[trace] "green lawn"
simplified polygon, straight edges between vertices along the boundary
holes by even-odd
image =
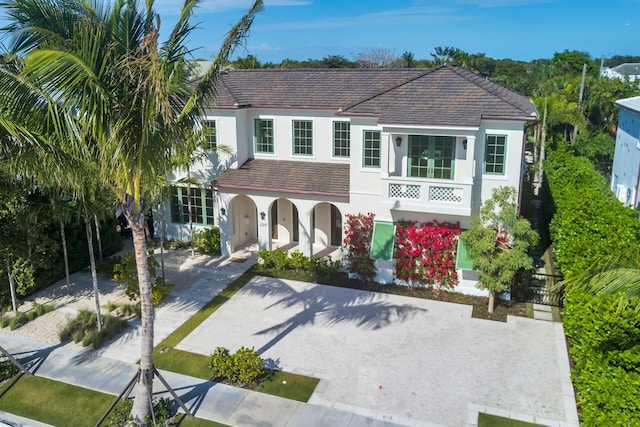
[[[39,421],[56,426],[77,427],[94,426],[99,420],[114,400],[115,396],[76,386],[40,377],[25,375],[19,375],[0,386],[0,410]],[[170,426],[183,427],[225,427],[225,425],[211,421],[186,416],[181,413]]]
[[[75,386],[64,383],[30,375],[20,375],[0,386],[0,410],[26,417],[52,425],[74,427],[94,426],[108,408],[115,398],[114,396]]]
[[[521,421],[497,416],[484,413],[479,413],[478,422],[478,427],[545,427],[545,426],[538,424]]]

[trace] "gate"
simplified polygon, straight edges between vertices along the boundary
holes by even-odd
[[[564,293],[562,288],[557,284],[564,279],[562,276],[537,273],[522,271],[517,274],[515,282],[511,289],[511,299],[517,302],[525,302],[562,307]]]

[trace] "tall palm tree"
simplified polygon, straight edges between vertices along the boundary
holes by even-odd
[[[184,127],[193,126],[201,115],[203,105],[215,95],[217,75],[233,50],[246,34],[256,14],[262,7],[262,0],[256,0],[249,10],[229,32],[211,66],[195,85],[191,85],[193,73],[186,41],[194,27],[188,22],[199,0],[185,0],[176,24],[163,44],[159,40],[160,21],[154,10],[154,0],[147,0],[142,11],[138,0],[117,0],[112,4],[74,0],[7,0],[3,5],[10,23],[5,29],[12,37],[10,46],[13,52],[25,54],[25,68],[17,77],[16,87],[32,86],[44,94],[42,98],[50,112],[54,105],[66,111],[65,119],[74,118],[79,122],[77,134],[71,140],[64,140],[64,152],[81,161],[115,197],[132,230],[142,306],[140,372],[132,414],[136,423],[142,425],[150,410],[153,387],[153,309],[144,228],[146,206],[145,197],[154,191],[154,187],[171,169],[172,157],[184,150],[190,152],[194,149],[178,139]],[[66,121],[58,120],[62,124],[52,130],[69,133]],[[13,96],[25,98],[29,95],[21,92]],[[50,116],[57,118],[55,110]]]

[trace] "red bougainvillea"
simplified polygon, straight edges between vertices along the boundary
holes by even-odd
[[[358,274],[363,280],[372,280],[376,274],[374,261],[370,257],[370,250],[372,237],[374,218],[375,214],[369,213],[356,215],[346,214],[346,221],[344,245],[348,262],[347,270],[351,273]]]
[[[435,221],[422,224],[413,221],[396,223],[395,259],[396,257],[395,275],[398,279],[403,280],[411,285],[418,284],[429,286],[440,285],[450,288],[458,284],[458,278],[456,270],[456,261],[457,239],[460,234],[459,223],[439,222]]]

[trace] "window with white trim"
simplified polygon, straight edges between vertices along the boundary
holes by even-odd
[[[445,136],[417,135],[409,135],[408,141],[408,171],[407,175],[411,177],[444,179],[454,179],[455,159],[455,137]]]
[[[256,118],[254,121],[254,144],[256,153],[261,153],[274,154],[274,128],[273,119],[264,119]]]
[[[487,135],[485,145],[484,173],[487,174],[505,175],[506,159],[506,145],[507,137],[503,135]]]
[[[309,120],[292,120],[293,134],[293,155],[300,155],[313,156],[313,122]]]
[[[191,188],[190,191],[187,187],[175,186],[171,186],[171,219],[173,223],[189,223],[189,194],[191,201],[191,220],[193,224],[210,225],[214,225],[214,213],[213,192],[209,189]]]
[[[350,122],[342,121],[333,121],[333,157],[350,157]]]
[[[381,131],[367,131],[366,129],[363,133],[363,167],[372,168],[379,168],[381,164]]]
[[[216,151],[217,147],[216,120],[203,120],[203,126],[205,134],[205,145],[203,148],[210,151]]]

